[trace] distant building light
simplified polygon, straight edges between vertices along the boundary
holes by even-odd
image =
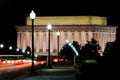
[[[28,52],[27,50],[27,54],[30,54],[29,50]]]
[[[38,55],[35,55],[36,58]]]
[[[25,53],[25,50],[22,50],[22,53]]]
[[[3,48],[5,46],[2,44],[0,44],[0,48]]]
[[[69,40],[66,40],[66,43],[69,43]]]
[[[9,50],[12,50],[14,48],[11,46],[10,45]]]
[[[17,48],[16,50],[18,53],[19,49],[19,48]]]
[[[67,44],[70,46],[72,46],[72,44],[70,43]]]

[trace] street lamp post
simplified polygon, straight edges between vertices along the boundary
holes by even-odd
[[[50,68],[51,68],[51,64],[50,57],[50,33],[52,26],[53,25],[49,24],[47,25],[48,33],[48,57],[47,62],[48,60],[47,64],[47,67]]]
[[[58,30],[57,34],[57,38],[58,46],[58,63],[59,61],[59,40],[60,32]]]
[[[30,16],[32,24],[32,55],[31,53],[32,60],[32,64],[31,68],[30,75],[35,75],[36,74],[34,64],[34,20],[36,16],[36,15],[33,10],[32,10],[30,14]]]

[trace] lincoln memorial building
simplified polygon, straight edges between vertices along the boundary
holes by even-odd
[[[57,31],[60,31],[59,42],[59,49],[61,50],[66,41],[67,40],[68,40],[72,43],[74,41],[76,41],[83,46],[84,45],[87,43],[87,39],[89,41],[92,39],[90,38],[95,38],[98,42],[100,45],[102,49],[103,52],[105,47],[106,42],[110,42],[115,41],[116,35],[116,30],[117,26],[108,26],[107,23],[107,17],[93,16],[48,16],[40,17],[39,16],[35,18],[34,23],[34,48],[35,54],[42,55],[48,55],[48,31],[47,26],[49,23],[53,26],[52,27],[50,34],[50,47],[51,55],[55,56],[56,54],[57,56],[57,47],[58,49],[57,40],[57,34],[56,36]],[[30,46],[31,48],[32,38],[31,34],[32,29],[31,20],[29,17],[26,17],[26,25],[24,26],[16,26],[17,30],[17,47],[25,50],[27,46]]]

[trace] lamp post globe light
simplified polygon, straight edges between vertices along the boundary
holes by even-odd
[[[33,10],[32,10],[29,16],[30,16],[32,24],[32,55],[31,53],[32,63],[31,68],[30,75],[35,75],[36,74],[35,70],[34,61],[34,20],[36,16],[36,15]]]
[[[52,25],[50,23],[47,25],[48,33],[48,54],[47,63],[47,67],[50,68],[51,68],[51,64],[50,57],[50,30],[51,32]]]
[[[57,35],[57,39],[58,45],[58,63],[59,61],[59,40],[60,32],[58,30],[56,34]]]

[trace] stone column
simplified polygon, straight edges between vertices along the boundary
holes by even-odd
[[[81,44],[82,46],[86,44],[86,32],[82,31],[81,32]]]
[[[57,50],[57,45],[58,47],[57,42],[57,37],[56,33],[58,32],[54,31],[56,32],[53,32],[53,39],[52,44],[53,48],[53,52]]]
[[[74,41],[80,42],[79,41],[79,32],[75,31],[74,34]]]
[[[88,31],[88,41],[92,41],[91,40],[93,37],[93,33],[90,31]]]
[[[62,30],[60,33],[60,39],[59,37],[60,41],[59,39],[60,43],[59,41],[60,45],[60,50],[63,46],[64,41],[63,43],[64,39],[64,32]]]
[[[45,50],[48,50],[48,32],[43,32],[43,51],[44,53],[49,52]]]
[[[27,46],[25,47],[30,46],[31,42],[30,32],[25,32],[26,45]]]
[[[67,33],[68,38],[66,38],[72,42],[73,41],[72,32],[68,31],[70,32],[67,32]]]
[[[25,50],[26,48],[26,33],[24,32],[22,32],[22,40],[21,38],[22,42],[22,49]]]
[[[53,45],[55,44],[53,44],[55,40],[53,40],[53,32],[51,30],[50,35],[50,51],[52,54],[53,50]]]
[[[21,35],[20,32],[17,32],[17,47],[20,48],[20,39]]]
[[[35,52],[39,52],[39,45],[40,45],[39,41],[40,43],[39,39],[40,35],[39,37],[39,32],[35,32],[34,36],[35,34],[34,38],[36,39],[34,39],[35,43],[34,41],[35,45]]]
[[[79,32],[79,43],[81,46],[81,32]]]
[[[43,42],[44,38],[43,39],[44,34],[43,36],[44,32],[39,32],[38,42],[39,44],[39,52],[42,53],[43,53],[43,44],[44,46]]]

